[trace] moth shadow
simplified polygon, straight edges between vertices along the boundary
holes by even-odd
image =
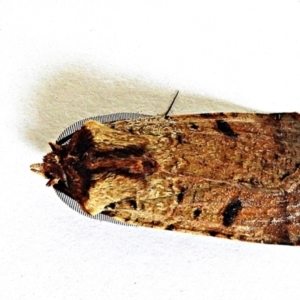
[[[165,87],[146,83],[139,79],[126,76],[104,73],[85,67],[76,66],[69,67],[65,70],[60,70],[45,77],[38,84],[30,96],[29,103],[26,103],[26,109],[30,107],[31,115],[26,128],[24,130],[25,139],[32,145],[41,151],[49,151],[48,142],[55,141],[59,134],[67,127],[79,120],[90,117],[120,112],[129,112],[153,115],[162,114],[166,111],[175,94],[176,89],[169,89]],[[174,105],[169,115],[176,114],[186,114],[212,112],[239,111],[237,112],[250,111],[247,108],[216,99],[189,94],[181,92]]]

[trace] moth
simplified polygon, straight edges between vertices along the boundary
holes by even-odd
[[[81,128],[75,132],[67,143],[50,143],[52,151],[45,156],[42,163],[31,165],[31,170],[49,179],[47,185],[75,199],[83,210],[91,215],[104,214],[122,222],[141,226],[255,242],[294,245],[300,245],[300,115],[295,113],[254,114],[250,113],[211,113],[173,116],[154,116],[109,122],[102,124],[94,120],[87,120]]]

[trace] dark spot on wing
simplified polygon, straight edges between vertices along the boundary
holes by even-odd
[[[104,209],[115,209],[116,205],[113,201],[112,203],[109,204],[104,207]]]
[[[287,172],[283,174],[279,174],[279,179],[282,180],[283,180],[291,174],[288,172]]]
[[[181,144],[183,143],[182,136],[183,135],[178,134],[176,135],[176,139],[180,145]]]
[[[274,113],[270,115],[275,119],[273,120],[278,120],[278,121],[282,119],[282,114],[280,113]]]
[[[201,210],[197,208],[197,209],[193,211],[193,215],[195,219],[199,217],[200,216],[202,211]]]
[[[153,173],[154,171],[157,167],[157,162],[153,160],[149,160],[151,159],[147,160],[144,160],[142,163],[144,170],[144,174],[148,175]]]
[[[238,134],[234,132],[230,126],[226,121],[222,120],[216,120],[217,128],[220,131],[225,135],[230,137],[234,137],[234,138],[238,137]]]
[[[180,192],[181,193],[177,194],[177,199],[179,204],[182,203],[184,196],[185,190],[187,190],[183,187],[182,187]]]
[[[195,130],[199,128],[199,126],[194,123],[189,123],[189,127],[192,129],[196,129]]]
[[[128,200],[128,202],[131,208],[135,210],[137,209],[137,202],[134,200]]]
[[[107,210],[100,213],[102,213],[103,214],[110,217],[115,217],[116,216],[116,212],[115,211]]]
[[[156,220],[151,222],[152,227],[155,226],[163,226],[163,224],[159,221]]]
[[[207,118],[211,118],[212,116],[212,114],[210,113],[204,113],[199,115],[201,116],[201,117],[206,119]]]
[[[168,225],[165,229],[166,230],[170,230],[171,231],[175,229],[175,226],[172,224]]]
[[[260,184],[260,182],[257,178],[253,177],[251,177],[249,181],[251,185],[256,186]]]
[[[233,223],[239,212],[242,208],[242,203],[238,198],[227,205],[222,215],[223,215],[223,225],[227,227],[231,226]]]
[[[211,236],[215,236],[219,233],[215,231],[214,231],[210,231],[209,234]]]

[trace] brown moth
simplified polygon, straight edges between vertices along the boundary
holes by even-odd
[[[92,215],[101,213],[127,223],[156,228],[256,242],[299,245],[300,239],[300,115],[295,113],[258,114],[243,113],[213,113],[164,117],[158,116],[112,122],[105,125],[92,120],[85,122],[81,129],[75,132],[67,145],[50,144],[52,151],[44,157],[43,163],[31,165],[31,169],[49,179],[47,185],[51,186],[76,200],[84,211]]]

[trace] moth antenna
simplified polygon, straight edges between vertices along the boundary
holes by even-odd
[[[179,90],[178,90],[175,95],[169,107],[166,112],[165,112],[163,116],[165,117],[163,118],[167,118],[170,111],[179,93]]]

